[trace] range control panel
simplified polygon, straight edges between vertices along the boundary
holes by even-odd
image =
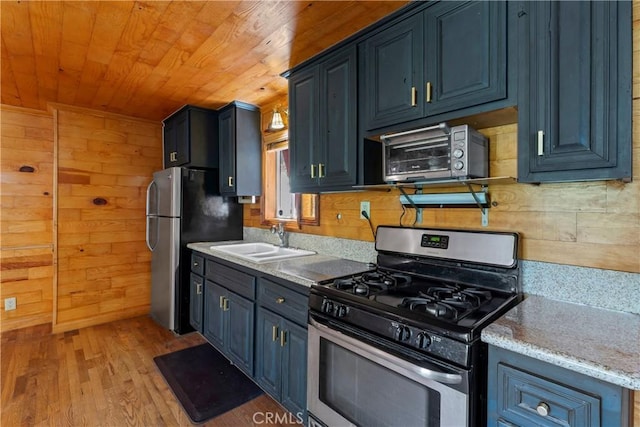
[[[443,235],[423,234],[421,240],[421,246],[424,247],[444,249],[448,248],[449,239],[448,236]]]

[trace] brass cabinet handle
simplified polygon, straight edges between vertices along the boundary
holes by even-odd
[[[202,283],[196,283],[196,294],[200,295],[201,293],[202,295]]]
[[[234,177],[230,176],[228,178],[228,185],[229,187],[233,187],[233,178]]]
[[[220,308],[223,308],[224,310],[224,302],[225,298],[224,296],[220,296],[219,299],[219,304]]]
[[[285,302],[285,298],[283,297],[279,297],[277,298],[276,299],[276,303],[281,304]]]
[[[198,267],[198,265],[199,265],[197,261],[195,261],[193,265],[195,266],[193,267]]]
[[[311,164],[311,170],[310,172],[311,178],[315,178],[316,177],[315,174],[315,165],[313,164]]]
[[[280,330],[280,341],[281,347],[284,347],[286,343],[286,331],[282,330],[281,332]]]
[[[177,152],[171,152],[170,155],[170,161],[173,162],[177,161]]]
[[[544,131],[542,130],[538,130],[537,135],[537,152],[538,156],[543,156],[544,154]]]
[[[318,177],[321,178],[325,177],[325,173],[324,168],[325,170],[324,164],[320,163],[318,165]]]
[[[432,101],[432,86],[431,82],[427,82],[426,87],[426,101],[427,103],[431,103]]]
[[[415,86],[411,88],[411,106],[413,107],[417,106],[417,90]]]
[[[274,325],[272,327],[272,341],[277,341],[278,337],[278,326]]]
[[[229,300],[226,298],[224,298],[224,302],[223,311],[228,311],[229,309]]]

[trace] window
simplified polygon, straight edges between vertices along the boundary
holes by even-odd
[[[296,195],[290,192],[289,152],[288,147],[275,150],[276,188],[276,198],[275,215],[276,219],[293,220],[297,219]]]
[[[264,177],[263,182],[264,189],[261,204],[262,224],[267,225],[279,222],[286,222],[290,228],[299,228],[300,224],[313,225],[319,225],[318,204],[318,196],[313,194],[304,194],[290,193],[290,164],[288,144],[288,134],[286,130],[281,132],[265,134],[265,143],[263,153]]]

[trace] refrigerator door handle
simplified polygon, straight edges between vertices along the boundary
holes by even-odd
[[[150,197],[152,185],[153,187],[155,183],[154,181],[151,181],[148,186],[147,188],[146,197],[146,214],[147,216],[150,215]],[[154,214],[157,214],[155,211]]]
[[[153,249],[150,244],[149,236],[150,230],[150,218],[148,215],[146,218],[146,237],[145,235],[146,240],[146,244],[150,251],[153,251]]]

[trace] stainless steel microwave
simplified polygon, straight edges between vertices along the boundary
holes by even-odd
[[[380,139],[384,145],[383,158],[384,182],[416,182],[435,179],[454,178],[484,178],[489,176],[489,154],[487,138],[467,125],[462,125],[450,127],[444,122],[434,126],[402,132],[382,135]]]

